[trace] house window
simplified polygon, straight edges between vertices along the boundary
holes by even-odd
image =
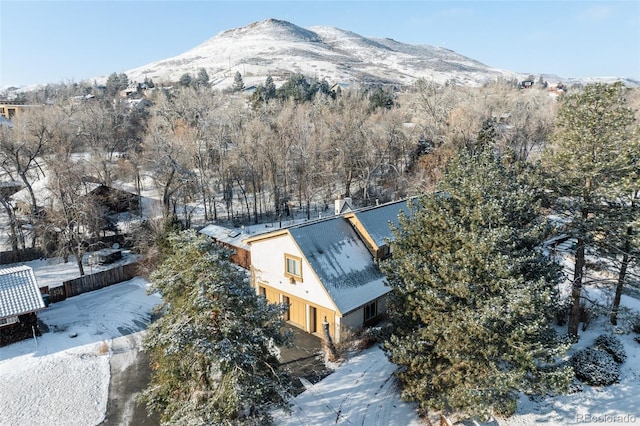
[[[286,254],[285,253],[285,276],[293,280],[302,281],[302,272],[301,268],[302,264],[302,259],[299,257]]]
[[[374,301],[364,306],[364,320],[365,322],[377,316],[377,301]]]
[[[16,112],[15,108],[8,108],[8,116],[9,116],[8,118],[10,119],[14,117]]]
[[[19,320],[17,316],[10,316],[12,317],[0,318],[0,326],[13,324],[19,322]]]
[[[259,286],[259,295],[262,296],[266,298],[266,288],[262,286]]]

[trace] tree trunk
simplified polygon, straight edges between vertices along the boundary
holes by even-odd
[[[350,188],[352,180],[352,172],[353,171],[349,170],[345,182],[345,191],[344,196],[346,197],[350,197]]]
[[[578,338],[578,330],[580,319],[580,312],[581,292],[585,262],[585,241],[583,237],[578,238],[575,256],[575,263],[574,274],[571,297],[572,297],[572,305],[569,316],[568,327],[568,334],[573,338]]]
[[[21,179],[25,185],[29,193],[31,201],[31,213],[29,219],[29,224],[33,225],[38,215],[37,200],[33,189],[25,174],[21,173],[20,175]],[[31,247],[34,248],[36,243],[36,235],[33,231],[33,227],[32,225],[31,238]]]
[[[79,270],[80,276],[84,276],[85,274],[82,261],[82,256],[80,255],[75,255],[77,264]]]
[[[3,198],[0,202],[3,206],[9,218],[9,223],[10,235],[9,235],[11,246],[13,251],[17,253],[19,249],[18,242],[18,238],[16,218],[11,205],[7,200]]]
[[[163,216],[166,220],[170,213],[170,204],[171,194],[170,189],[175,173],[175,169],[172,168],[169,176],[164,186],[163,191]]]
[[[623,257],[618,276],[615,294],[612,306],[612,309],[610,317],[610,321],[613,326],[617,325],[617,317],[626,275],[627,268],[630,260],[629,251],[630,253],[630,237],[634,229],[630,226],[627,229],[627,234],[625,238]]]

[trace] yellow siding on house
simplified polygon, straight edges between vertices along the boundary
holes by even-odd
[[[274,288],[263,282],[258,282],[258,286],[264,288],[266,298],[269,303],[281,303],[285,300],[288,300],[289,308],[288,322],[293,325],[304,330],[318,335],[324,337],[322,328],[325,317],[329,323],[329,328],[332,338],[336,339],[335,332],[335,320],[336,312],[332,310],[316,305],[310,303],[310,302]],[[315,319],[313,314],[315,308]]]

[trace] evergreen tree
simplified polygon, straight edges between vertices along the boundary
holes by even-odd
[[[153,80],[147,77],[145,77],[144,82],[147,88],[153,88],[155,87],[155,83],[154,85]]]
[[[284,100],[291,98],[298,103],[306,102],[312,99],[314,93],[311,90],[311,85],[305,76],[299,73],[298,73],[291,76],[276,92],[279,99]]]
[[[265,91],[264,96],[266,101],[267,101],[276,97],[276,87],[274,83],[273,79],[271,75],[270,75],[266,78],[264,87]]]
[[[105,91],[107,96],[114,97],[121,89],[120,77],[117,73],[113,72],[107,78],[105,85]]]
[[[392,289],[387,307],[394,330],[384,346],[388,356],[398,366],[403,398],[418,402],[423,409],[463,412],[470,416],[484,416],[494,412],[512,413],[520,390],[542,390],[549,386],[560,387],[568,382],[568,370],[548,368],[563,349],[551,329],[560,268],[541,253],[540,247],[547,229],[538,209],[539,190],[525,184],[492,153],[492,146],[473,155],[463,151],[450,164],[439,192],[423,196],[413,206],[409,215],[401,215],[399,228],[394,229],[395,242],[391,243],[393,257],[382,265]]]
[[[198,74],[198,75],[195,81],[196,87],[208,87],[210,78],[205,68],[200,68]]]
[[[369,96],[370,107],[369,108],[372,112],[379,108],[382,108],[388,110],[392,108],[394,104],[393,94],[389,91],[385,90],[381,87],[377,87]]]
[[[243,90],[244,88],[244,83],[241,75],[239,71],[236,71],[234,78],[234,82],[232,88],[233,92],[239,92]]]
[[[620,221],[619,210],[610,208],[613,204],[621,202],[621,190],[627,186],[627,195],[638,189],[638,174],[640,151],[638,137],[633,135],[631,127],[634,120],[633,112],[627,105],[624,97],[625,89],[621,82],[610,85],[597,83],[587,86],[579,93],[566,96],[559,110],[553,142],[545,152],[543,158],[550,188],[557,199],[558,210],[569,215],[569,232],[577,240],[571,298],[572,304],[569,316],[568,333],[577,339],[580,315],[581,291],[584,281],[587,247],[595,247],[595,242],[605,231],[614,229],[610,225]],[[608,240],[614,237],[609,233]]]
[[[122,90],[126,89],[129,85],[129,79],[126,73],[121,73],[118,75],[119,85],[119,89]]]
[[[481,151],[494,144],[498,135],[497,128],[497,124],[496,119],[492,117],[484,120],[482,126],[482,127],[478,133],[477,141],[477,145],[476,149]]]
[[[191,87],[193,84],[193,79],[191,75],[187,73],[185,73],[180,77],[179,81],[180,85],[184,87]]]
[[[284,306],[270,305],[251,288],[246,277],[229,262],[227,251],[216,246],[211,240],[192,231],[185,231],[170,237],[171,253],[151,276],[150,292],[158,292],[163,300],[159,312],[162,316],[149,327],[144,345],[149,354],[153,371],[149,387],[144,391],[142,399],[152,411],[160,412],[164,424],[271,424],[270,410],[287,407],[288,377],[279,370],[276,345],[286,344],[288,336],[281,331]]]

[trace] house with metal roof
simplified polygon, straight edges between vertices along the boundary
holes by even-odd
[[[19,266],[0,270],[0,346],[30,337],[37,331],[37,323],[36,312],[46,308],[33,271],[29,266]]]
[[[379,269],[378,262],[390,254],[386,239],[392,239],[390,223],[397,224],[400,211],[408,212],[407,200],[404,200],[294,225],[287,228],[251,237],[244,241],[251,248],[251,281],[257,292],[273,303],[284,303],[290,306],[284,317],[290,323],[308,332],[321,335],[323,322],[328,322],[331,336],[334,341],[340,341],[341,334],[348,329],[358,329],[377,321],[386,310],[386,297],[391,289],[385,283],[386,278]]]

